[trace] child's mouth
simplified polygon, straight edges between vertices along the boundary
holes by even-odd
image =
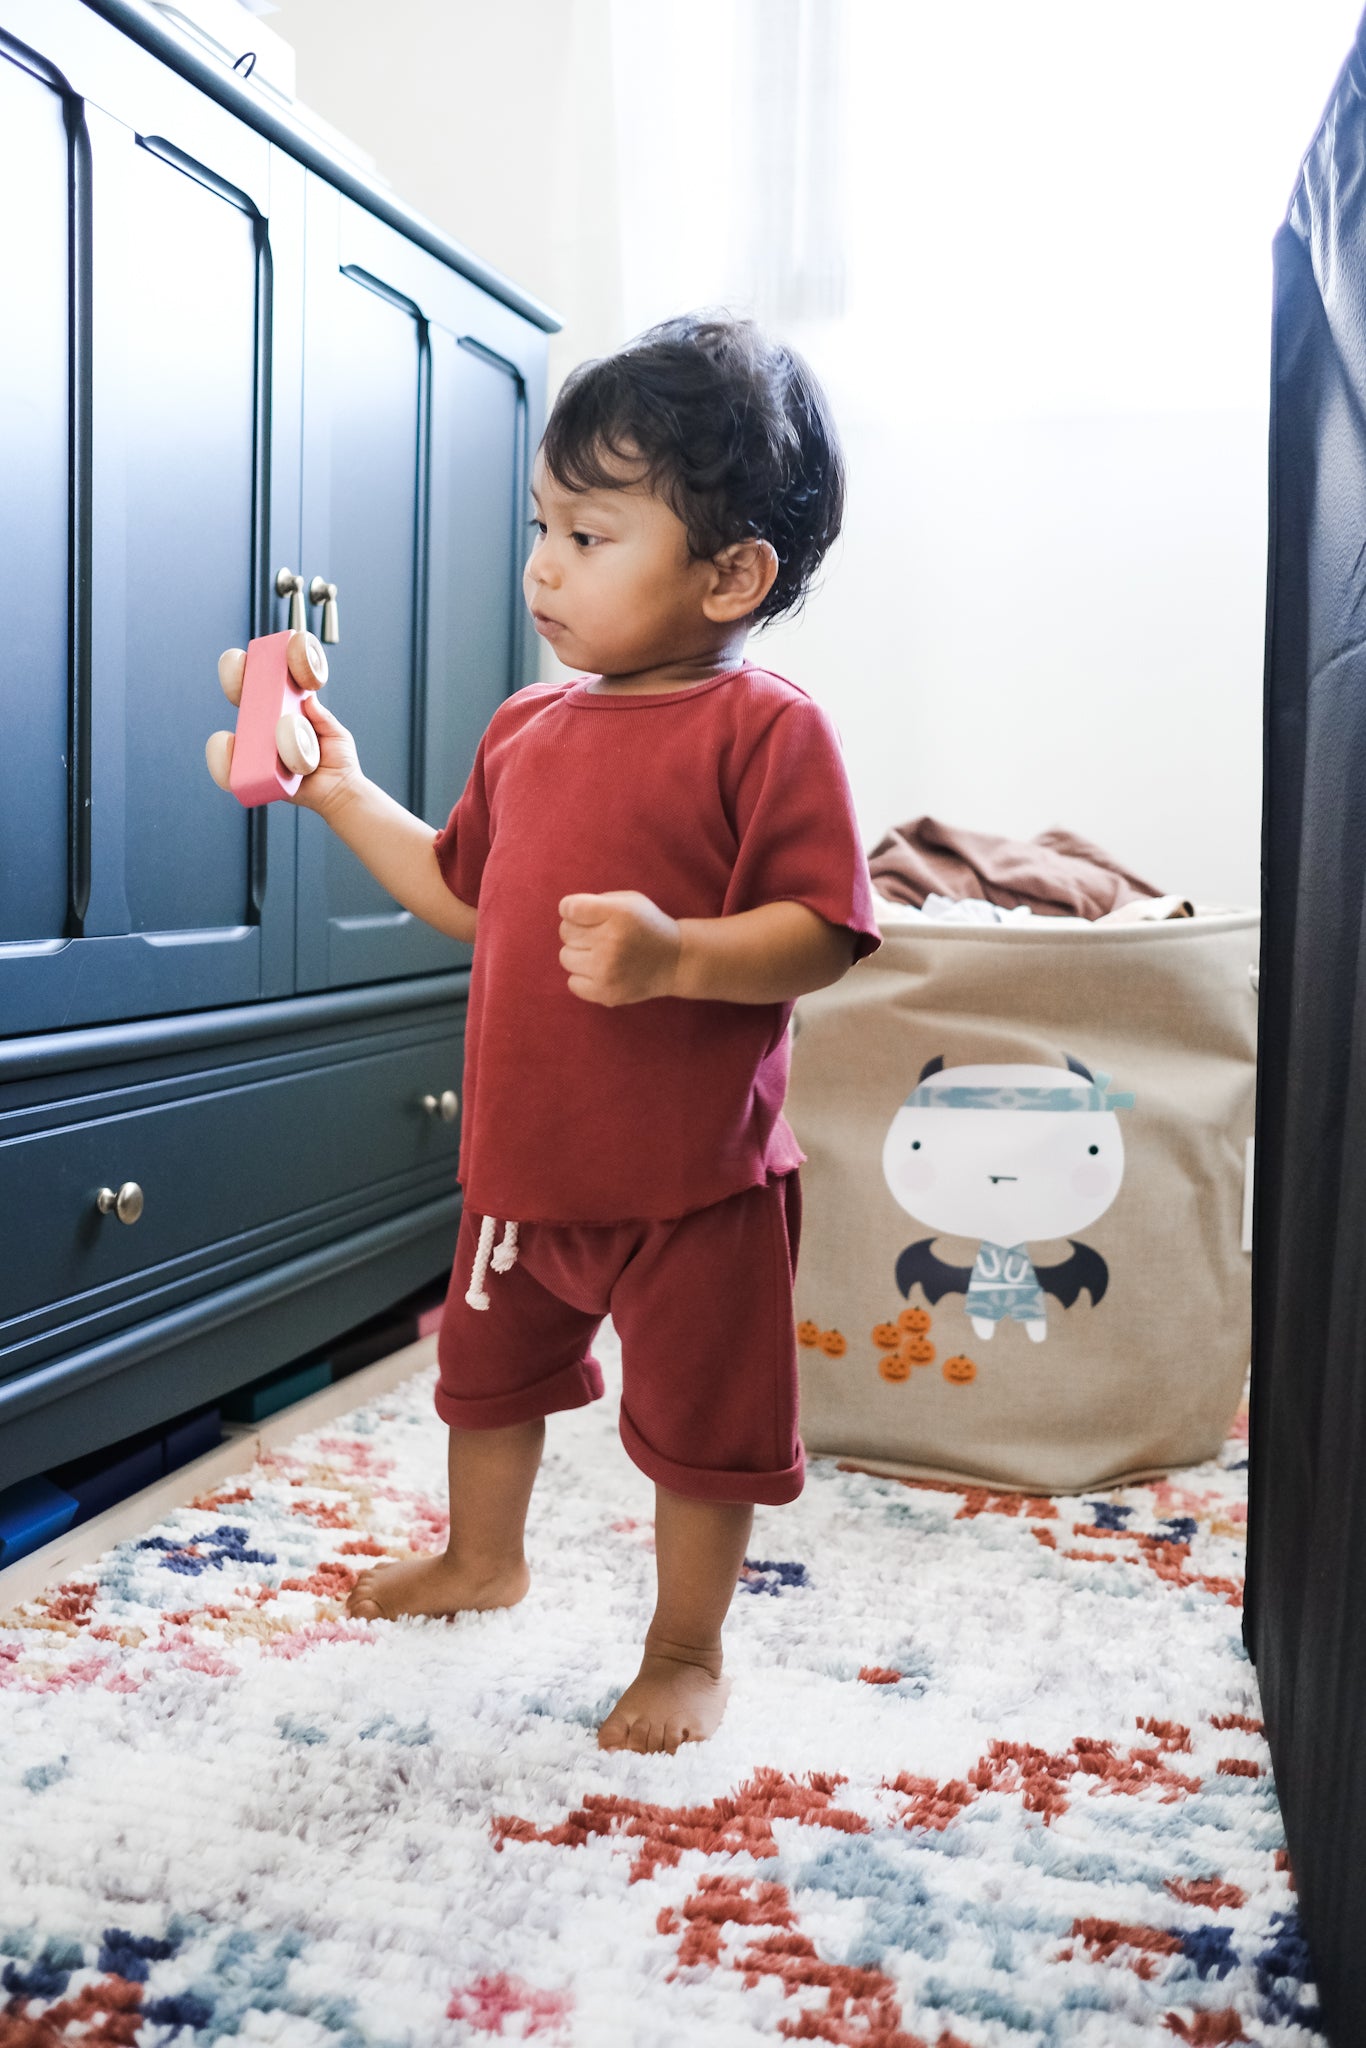
[[[562,622],[541,613],[533,610],[532,615],[534,625],[537,632],[548,638],[552,638],[564,630]]]

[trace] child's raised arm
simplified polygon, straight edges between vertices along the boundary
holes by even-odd
[[[304,777],[292,802],[315,811],[403,908],[452,938],[468,942],[474,940],[478,911],[452,895],[438,867],[432,828],[363,776],[351,734],[313,695],[303,705],[318,737],[322,756],[317,770]]]
[[[289,763],[292,768],[305,770],[290,801],[318,813],[404,908],[454,939],[473,941],[477,912],[449,891],[438,866],[432,830],[363,776],[352,736],[319,702],[315,692],[328,673],[324,654],[312,637],[296,631],[288,643],[289,674],[301,696],[300,711],[309,720],[318,743],[316,764],[309,768],[306,759]],[[207,765],[214,780],[225,790],[231,786],[234,735],[216,732],[206,746]],[[219,679],[230,702],[240,707],[247,659],[244,649],[226,651],[219,662]],[[294,740],[295,750],[304,755],[313,752]],[[298,727],[298,714],[280,723]]]

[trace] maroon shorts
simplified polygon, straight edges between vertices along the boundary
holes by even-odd
[[[438,1413],[449,1425],[463,1429],[500,1428],[586,1404],[603,1393],[602,1373],[589,1348],[600,1323],[610,1311],[624,1351],[620,1433],[630,1457],[652,1480],[678,1495],[724,1502],[782,1504],[795,1499],[803,1485],[804,1457],[797,1427],[797,1367],[792,1292],[800,1225],[799,1177],[793,1172],[678,1219],[597,1225],[521,1224],[517,1262],[508,1271],[487,1273],[487,1310],[473,1310],[466,1301],[481,1219],[468,1210],[462,1215],[452,1278],[439,1339]]]

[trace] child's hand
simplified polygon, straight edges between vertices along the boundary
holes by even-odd
[[[291,801],[298,806],[311,809],[326,817],[333,815],[364,782],[354,741],[350,733],[320,701],[315,693],[304,697],[302,709],[314,728],[320,746],[320,760],[316,769],[305,775]]]
[[[681,948],[680,925],[642,894],[631,890],[566,896],[560,903],[560,964],[567,972],[570,992],[587,1001],[613,1007],[672,994]]]
[[[327,680],[328,670],[325,652],[314,636],[296,630],[287,641],[286,659],[290,678],[303,695],[299,711],[281,719],[276,731],[276,746],[286,771],[303,776],[297,791],[289,800],[328,816],[364,782],[351,734],[318,703],[316,692]],[[218,663],[219,682],[230,704],[241,707],[247,661],[246,649],[226,649]],[[235,735],[220,731],[211,736],[206,747],[207,766],[213,779],[224,791],[230,789]]]

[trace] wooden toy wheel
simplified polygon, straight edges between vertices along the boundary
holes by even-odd
[[[225,696],[235,707],[240,705],[244,683],[246,663],[246,653],[244,649],[232,648],[221,653],[218,663],[218,677]]]
[[[292,679],[302,691],[319,691],[326,685],[329,672],[327,657],[318,638],[310,633],[297,631],[291,636],[287,652],[288,667]]]
[[[220,731],[210,735],[206,743],[206,761],[210,775],[219,788],[225,791],[229,790],[232,758],[234,745],[234,735],[225,731]]]
[[[307,775],[317,768],[320,758],[320,748],[316,733],[309,720],[300,714],[288,713],[278,721],[275,734],[276,746],[280,759],[291,774]]]

